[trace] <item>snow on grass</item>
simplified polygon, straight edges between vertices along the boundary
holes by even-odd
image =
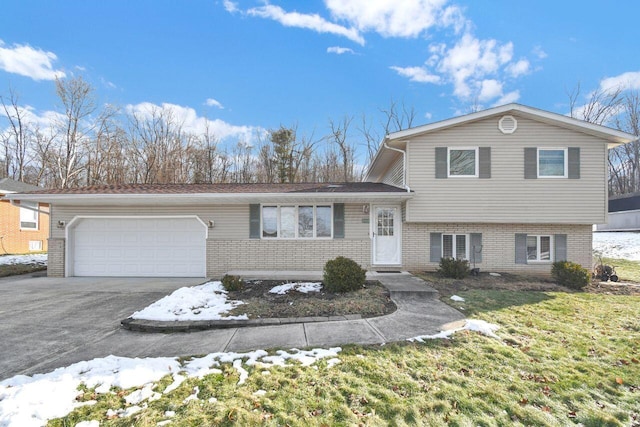
[[[187,378],[201,377],[205,373],[222,373],[216,368],[227,362],[236,369],[240,375],[239,385],[247,380],[249,373],[243,366],[256,366],[266,369],[275,366],[292,366],[290,360],[308,367],[322,359],[328,359],[327,366],[332,366],[340,361],[337,357],[341,347],[327,349],[299,350],[282,351],[270,357],[264,349],[245,353],[212,353],[203,357],[196,358],[180,363],[177,358],[156,358],[136,359],[111,356],[81,362],[55,370],[49,373],[30,376],[19,375],[0,382],[0,427],[13,426],[27,427],[44,425],[48,420],[65,416],[76,408],[88,404],[75,399],[80,394],[79,386],[83,385],[90,389],[94,388],[97,395],[110,393],[113,386],[123,389],[139,388],[123,398],[131,405],[125,409],[109,409],[110,417],[126,417],[147,407],[148,402],[159,398],[160,394],[154,391],[157,382],[166,375],[173,375],[174,381],[162,394],[167,394],[174,390]],[[91,420],[87,420],[85,425],[95,425]],[[192,395],[197,397],[198,391],[194,389]]]
[[[302,282],[298,283],[288,283],[273,287],[269,292],[275,294],[284,295],[290,291],[293,290],[303,293],[316,292],[320,292],[322,289],[322,283],[318,282]]]
[[[463,302],[465,301],[464,298],[461,297],[456,295],[453,295],[449,298],[452,300],[458,302]]]
[[[0,265],[30,264],[47,265],[47,253],[43,254],[36,254],[14,255],[4,255],[0,256]]]
[[[249,318],[246,314],[237,316],[223,316],[228,312],[238,306],[245,303],[241,301],[227,299],[227,294],[220,281],[212,281],[202,285],[191,287],[185,287],[178,289],[171,294],[159,300],[145,308],[132,314],[131,318],[138,319],[164,321],[216,320],[245,320]]]
[[[476,331],[493,338],[500,339],[494,332],[499,329],[499,325],[492,324],[482,320],[470,319],[465,319],[465,325],[459,328],[443,331],[437,334],[420,336],[408,339],[408,341],[415,342],[413,341],[422,342],[428,339],[448,339],[455,333],[465,330],[469,330]]]
[[[593,235],[593,250],[604,257],[620,259],[625,259],[633,261],[640,261],[640,233],[636,232],[595,232]]]

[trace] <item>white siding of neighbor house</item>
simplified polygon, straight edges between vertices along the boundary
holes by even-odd
[[[297,270],[321,270],[327,260],[340,255],[352,258],[366,268],[370,263],[371,244],[369,234],[369,214],[365,212],[362,204],[345,204],[345,239],[293,240],[249,239],[249,205],[245,205],[173,206],[144,207],[135,206],[100,206],[88,207],[66,206],[54,206],[51,220],[54,225],[51,232],[49,255],[49,275],[59,277],[64,276],[65,236],[65,229],[54,226],[63,220],[67,225],[75,216],[188,216],[195,215],[206,224],[210,221],[214,221],[214,227],[208,230],[207,247],[207,276],[218,277],[230,270],[274,270],[278,269]]]
[[[607,145],[605,141],[589,135],[521,117],[514,113],[519,125],[514,134],[502,134],[498,128],[499,117],[494,117],[417,137],[407,142],[408,170],[408,184],[415,193],[414,197],[407,202],[407,222],[450,222],[593,224],[605,222],[607,195],[606,191],[607,155]],[[435,179],[435,147],[491,147],[491,179],[459,178]],[[580,147],[580,179],[554,178],[524,179],[524,147],[557,148]]]

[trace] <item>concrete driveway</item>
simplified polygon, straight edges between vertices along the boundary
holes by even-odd
[[[178,288],[202,283],[205,279],[159,278],[56,278],[21,276],[0,279],[0,381],[18,374],[29,375],[46,372],[81,361],[111,355],[133,357],[187,356],[221,352],[276,348],[300,348],[312,346],[324,347],[346,344],[376,344],[436,333],[464,319],[460,312],[439,301],[437,292],[420,279],[407,274],[388,274],[377,278],[391,291],[391,297],[398,307],[397,311],[389,315],[375,318],[315,323],[293,323],[285,325],[222,329],[173,334],[134,332],[120,328],[120,321]]]

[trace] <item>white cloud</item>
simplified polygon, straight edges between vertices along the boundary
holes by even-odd
[[[605,78],[601,80],[600,85],[600,89],[604,92],[614,91],[618,89],[622,89],[624,90],[628,89],[635,90],[640,89],[640,70],[635,72],[626,72],[617,76]]]
[[[263,6],[252,8],[246,11],[248,15],[275,20],[285,26],[309,29],[321,33],[327,33],[345,37],[361,45],[365,45],[365,41],[356,28],[349,28],[328,21],[317,14],[304,14],[296,12],[287,12],[279,6],[267,4]]]
[[[159,105],[147,102],[143,102],[135,105],[130,104],[125,107],[126,112],[136,114],[140,117],[149,119],[160,112],[171,117],[176,123],[181,124],[183,131],[198,134],[203,134],[208,132],[220,140],[231,139],[235,139],[247,142],[251,141],[266,134],[266,130],[260,127],[243,125],[239,126],[230,124],[219,119],[211,120],[205,117],[199,116],[194,108],[167,103]]]
[[[230,0],[223,0],[223,5],[226,11],[230,13],[235,13],[239,11],[237,4],[237,3],[234,2]]]
[[[503,94],[502,87],[502,83],[501,83],[494,79],[488,79],[481,82],[480,92],[478,96],[478,101],[483,102],[493,99],[502,95]]]
[[[205,101],[205,105],[212,107],[215,107],[220,109],[224,109],[224,107],[220,102],[215,99],[211,98],[209,98]]]
[[[527,59],[522,59],[514,63],[510,63],[506,68],[507,73],[512,77],[516,78],[529,73],[530,71],[530,63]]]
[[[385,37],[416,37],[425,31],[445,21],[452,25],[456,25],[459,21],[461,15],[459,9],[453,8],[443,9],[448,0],[325,0],[325,4],[335,19],[345,21],[362,31],[374,31]]]
[[[539,59],[543,59],[547,57],[548,56],[546,52],[540,47],[542,46],[535,46],[532,51],[533,55],[534,55]]]
[[[519,90],[515,90],[504,95],[493,104],[492,106],[499,106],[516,102],[519,100],[520,96]]]
[[[424,115],[424,116],[427,120],[431,120],[432,118],[432,113],[428,112],[427,111]]]
[[[355,53],[352,49],[344,47],[334,46],[332,47],[328,47],[327,49],[327,53],[334,53],[340,55],[347,53],[353,54]]]
[[[436,84],[440,83],[441,79],[438,75],[429,74],[424,68],[420,67],[405,67],[391,66],[389,68],[397,72],[400,76],[406,77],[413,81],[421,83],[431,83]]]
[[[57,60],[57,56],[53,53],[33,48],[28,45],[15,44],[10,47],[6,47],[4,42],[0,39],[0,69],[10,73],[14,73],[31,78],[36,81],[45,80],[52,80],[65,77],[64,71],[53,69],[53,63]]]

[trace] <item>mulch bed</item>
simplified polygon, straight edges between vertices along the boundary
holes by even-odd
[[[247,314],[250,319],[331,316],[358,314],[364,317],[373,317],[393,313],[396,309],[395,304],[391,301],[388,290],[376,281],[367,281],[362,289],[356,291],[344,293],[331,293],[327,291],[303,293],[293,290],[283,295],[275,294],[269,292],[273,287],[287,283],[303,282],[292,280],[285,281],[263,280],[261,281],[247,281],[243,290],[229,292],[227,297],[231,300],[240,300],[245,303],[232,310],[228,315],[236,315]]]
[[[563,292],[584,292],[598,294],[629,295],[640,296],[640,284],[624,282],[593,282],[580,291],[572,290],[558,285],[550,281],[536,277],[520,276],[501,272],[499,276],[493,276],[488,273],[482,273],[478,276],[470,276],[464,279],[454,279],[444,278],[434,272],[424,272],[416,274],[426,281],[432,287],[439,291],[442,296],[450,296],[458,292],[476,289],[509,290],[518,291]]]

